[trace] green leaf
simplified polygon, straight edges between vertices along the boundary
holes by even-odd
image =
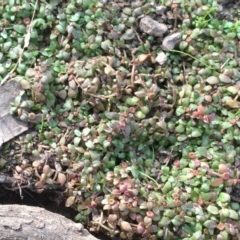
[[[172,191],[172,184],[170,182],[166,182],[163,187],[162,189],[161,189],[164,194],[168,193],[171,189]]]
[[[34,19],[31,24],[32,26],[32,28],[37,27],[39,27],[39,25],[41,29],[46,29],[47,25],[44,19],[40,18],[36,19]]]
[[[90,140],[89,140],[85,142],[86,147],[90,149],[94,149],[94,143]]]
[[[103,146],[105,149],[111,145],[111,144],[108,140],[104,140],[103,142]]]
[[[216,201],[223,202],[221,203],[228,202],[230,199],[230,195],[226,193],[222,192],[219,194],[219,196]]]
[[[24,34],[26,31],[26,27],[23,25],[17,24],[16,23],[13,27],[14,30],[18,33]]]
[[[75,22],[79,20],[81,14],[82,13],[78,12],[76,13],[70,17],[70,21]]]
[[[3,29],[0,34],[3,39],[7,39],[7,37],[8,35],[6,30],[4,29]]]
[[[207,148],[203,147],[198,147],[197,152],[199,154],[203,157],[206,157],[207,155]]]
[[[217,227],[217,223],[215,221],[211,220],[206,220],[208,221],[205,221],[203,225],[208,228],[216,228]]]
[[[81,132],[77,129],[76,130],[75,128],[74,133],[77,137],[80,137],[81,136]]]
[[[79,137],[75,137],[73,141],[74,145],[74,146],[78,146],[81,141],[81,138]]]
[[[212,205],[210,205],[207,207],[207,211],[210,213],[215,215],[219,213],[219,212],[218,208]]]
[[[223,179],[221,178],[217,178],[219,179],[213,180],[210,184],[211,186],[216,187],[220,186],[223,182]]]
[[[138,179],[139,177],[139,171],[137,166],[136,165],[132,165],[130,169],[131,172],[134,178]]]
[[[186,140],[187,138],[187,136],[185,135],[179,135],[177,138],[178,141],[181,142]]]
[[[170,219],[167,217],[163,216],[159,223],[157,224],[160,226],[166,226],[170,223]]]
[[[72,106],[72,99],[68,98],[70,99],[66,99],[65,104],[64,102],[63,108],[67,110],[71,110]]]
[[[190,136],[195,138],[196,137],[200,137],[202,134],[203,133],[199,130],[195,130],[193,131],[192,131]]]
[[[88,136],[91,131],[91,129],[89,128],[84,128],[82,132],[83,136]]]
[[[120,115],[118,114],[120,113],[115,112],[111,112],[105,111],[104,113],[106,117],[110,119],[119,120]]]
[[[221,126],[222,126],[223,129],[226,129],[232,127],[232,124],[229,122],[223,122]]]
[[[231,209],[229,209],[229,218],[231,218],[237,220],[239,219],[239,216],[237,212]]]

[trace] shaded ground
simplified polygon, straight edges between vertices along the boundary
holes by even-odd
[[[222,9],[219,13],[218,17],[221,19],[225,19],[231,21],[239,20],[240,18],[240,1],[238,0],[219,0],[220,4],[222,1]]]

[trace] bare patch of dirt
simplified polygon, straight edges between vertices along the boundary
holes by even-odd
[[[221,10],[218,13],[218,18],[222,20],[224,19],[230,21],[235,22],[233,21],[238,21],[240,18],[240,1],[238,0],[220,0],[217,2],[219,2],[221,6]]]

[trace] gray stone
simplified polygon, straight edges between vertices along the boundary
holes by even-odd
[[[175,45],[181,41],[182,33],[178,32],[179,33],[175,33],[168,36],[163,39],[162,45],[162,49],[166,51],[169,51],[174,49]]]
[[[156,14],[159,15],[163,15],[166,10],[166,7],[164,6],[157,6],[156,9]]]
[[[140,22],[140,27],[141,31],[150,35],[160,37],[168,31],[168,29],[166,25],[162,23],[160,23],[154,20],[150,17],[148,16],[146,16],[142,18]]]
[[[164,65],[166,63],[167,59],[167,55],[163,52],[162,52],[158,54],[155,60],[161,65]]]
[[[17,96],[21,89],[20,84],[19,84],[15,82],[8,82],[1,86],[0,87],[0,148],[3,143],[4,143],[19,135],[28,129],[27,123],[21,121],[12,116],[11,116],[9,112],[11,103],[15,98]]]

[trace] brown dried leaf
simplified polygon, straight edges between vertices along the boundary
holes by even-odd
[[[134,61],[135,64],[140,64],[144,62],[150,55],[148,54],[140,54]]]
[[[67,178],[66,178],[65,174],[61,173],[58,173],[58,181],[62,187],[65,183]]]

